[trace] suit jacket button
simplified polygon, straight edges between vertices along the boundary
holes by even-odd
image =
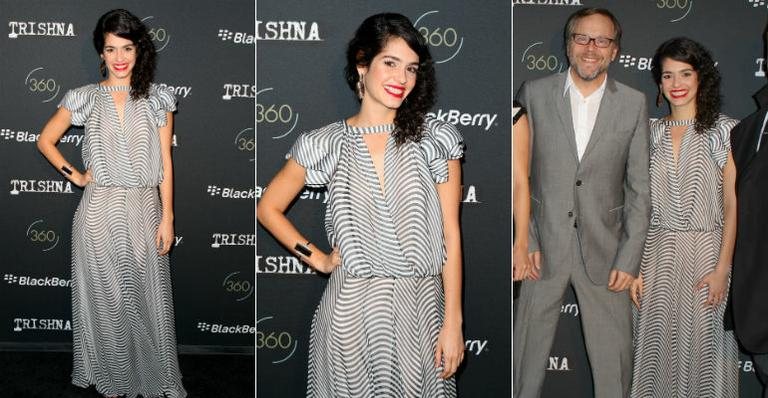
[[[582,181],[581,180],[577,180],[576,182],[576,186],[580,186],[582,185]]]
[[[573,212],[572,211],[568,211],[568,216],[569,218],[573,216]]]

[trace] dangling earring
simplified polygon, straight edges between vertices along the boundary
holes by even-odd
[[[656,102],[656,106],[659,107],[662,105],[663,101],[663,96],[661,91],[659,91]]]
[[[106,65],[104,60],[102,60],[99,66],[100,74],[103,76],[101,77],[106,77],[107,75],[107,70]]]
[[[358,97],[361,101],[363,98],[365,87],[363,81],[364,75],[361,75],[357,83],[357,91]]]

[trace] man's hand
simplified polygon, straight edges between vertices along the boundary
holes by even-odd
[[[632,283],[630,289],[630,296],[635,305],[637,309],[640,309],[640,301],[642,297],[643,293],[643,279],[641,274]]]
[[[530,271],[527,276],[527,279],[534,280],[539,280],[541,273],[541,251],[535,251],[528,254],[529,257]]]
[[[618,270],[614,269],[610,272],[608,284],[608,289],[614,292],[620,292],[628,289],[631,285],[635,278],[631,275],[625,272]]]

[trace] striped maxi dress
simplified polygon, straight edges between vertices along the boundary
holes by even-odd
[[[342,121],[302,134],[287,155],[306,169],[305,183],[309,186],[327,186],[329,197],[324,220],[330,246],[339,247],[342,265],[334,270],[312,320],[309,351],[307,396],[319,398],[353,397],[358,398],[388,397],[409,398],[457,396],[454,377],[444,380],[439,377],[442,367],[434,367],[434,354],[438,335],[443,319],[444,299],[441,272],[446,257],[439,200],[435,184],[447,182],[448,176],[448,160],[463,156],[463,139],[453,125],[429,117],[425,122],[424,135],[420,142],[407,142],[396,147],[393,136],[388,137],[384,159],[384,187],[383,191],[362,134],[392,132],[394,125],[374,126],[366,128],[351,127]]]
[[[713,309],[705,305],[708,293],[706,288],[697,291],[693,288],[703,276],[714,270],[719,258],[723,228],[723,171],[730,148],[730,130],[738,121],[721,115],[712,129],[702,134],[695,133],[693,125],[688,125],[681,142],[677,165],[674,161],[669,127],[675,123],[661,119],[651,123],[651,156],[650,169],[652,216],[641,264],[644,287],[640,310],[634,312],[634,370],[631,396],[639,398],[687,397],[706,398],[738,397],[738,349],[732,331],[725,331],[723,325],[725,301]]]
[[[127,99],[121,123],[111,92],[131,88],[91,84],[67,92],[60,104],[71,112],[71,124],[85,126],[82,153],[84,166],[92,171],[93,181],[86,186],[73,220],[72,255],[73,384],[84,388],[93,384],[100,393],[107,395],[182,398],[186,396],[178,366],[169,264],[168,255],[159,256],[155,247],[155,235],[160,221],[161,211],[158,188],[163,176],[158,128],[167,124],[166,113],[175,111],[175,98],[170,90],[152,85],[147,99]]]

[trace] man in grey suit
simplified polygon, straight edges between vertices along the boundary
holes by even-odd
[[[533,271],[528,280],[523,282],[517,303],[514,331],[514,396],[521,398],[538,397],[544,380],[546,363],[552,346],[564,294],[569,284],[574,287],[580,308],[582,327],[593,376],[595,396],[609,398],[628,396],[632,372],[632,315],[629,296],[626,291],[638,273],[650,214],[649,177],[649,127],[644,94],[607,77],[607,70],[619,51],[621,28],[615,17],[605,9],[580,9],[569,17],[564,31],[570,68],[565,72],[525,83],[518,96],[528,111],[533,143],[531,154],[531,197],[532,219],[529,241]]]

